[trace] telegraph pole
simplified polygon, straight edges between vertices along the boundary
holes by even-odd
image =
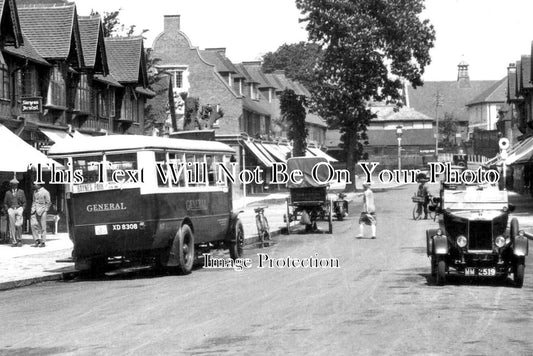
[[[438,145],[439,137],[439,123],[438,110],[439,106],[442,106],[441,100],[442,98],[437,88],[435,99],[436,123],[436,127],[435,142],[435,156],[437,160],[438,158],[438,149],[439,143]]]

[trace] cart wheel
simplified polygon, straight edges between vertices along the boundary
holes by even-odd
[[[286,223],[287,233],[289,236],[290,232],[290,228],[291,216],[289,209],[289,203],[287,200],[286,205],[286,217],[287,215]]]

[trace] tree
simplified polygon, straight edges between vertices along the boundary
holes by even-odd
[[[128,37],[134,36],[136,25],[131,25],[127,26],[121,23],[119,17],[121,9],[109,12],[104,12],[102,18],[103,29],[104,33],[104,37],[110,37],[124,35]],[[91,16],[101,16],[100,13],[94,10],[91,10]],[[143,29],[139,35],[140,36],[149,31],[148,29]]]
[[[428,20],[421,21],[419,15],[424,8],[423,0],[296,0],[297,8],[301,11],[311,42],[319,44],[323,52],[314,70],[314,81],[321,84],[311,87],[314,106],[323,117],[333,118],[329,122],[338,124],[342,134],[342,144],[347,156],[347,169],[352,173],[352,183],[355,179],[355,164],[364,154],[363,143],[367,143],[366,129],[371,119],[375,117],[369,109],[367,103],[372,100],[400,104],[402,78],[408,79],[414,87],[422,85],[421,77],[430,61],[429,51],[435,39],[435,32]]]
[[[451,149],[456,145],[455,140],[456,134],[458,131],[458,126],[456,121],[452,114],[445,112],[443,120],[439,122],[439,141],[441,141],[443,149]]]
[[[289,126],[288,135],[287,134],[288,139],[293,141],[293,157],[300,157],[305,156],[306,148],[306,140],[308,131],[305,125],[306,112],[305,105],[305,99],[296,95],[292,89],[285,89],[282,93],[280,99],[280,108],[282,117]]]
[[[321,49],[319,45],[312,43],[300,42],[295,44],[284,44],[278,48],[275,52],[269,52],[263,56],[262,70],[266,73],[270,73],[276,70],[284,70],[287,77],[300,82],[310,89],[315,83],[313,80],[313,70],[317,62],[321,55]]]

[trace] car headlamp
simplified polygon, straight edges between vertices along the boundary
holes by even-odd
[[[503,247],[504,245],[505,247],[505,242],[506,242],[504,237],[502,236],[497,236],[495,240],[495,245],[499,248]]]
[[[467,240],[465,236],[461,235],[459,235],[456,240],[458,246],[462,248],[466,246],[467,242]]]
[[[442,236],[442,234],[443,234],[441,229],[438,229],[436,232],[437,236]]]

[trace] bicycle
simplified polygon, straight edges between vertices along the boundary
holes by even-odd
[[[268,221],[264,214],[264,210],[269,207],[267,206],[263,207],[260,207],[253,209],[256,214],[256,225],[260,242],[262,247],[268,246],[269,242],[271,239],[269,226]]]
[[[423,208],[422,204],[425,202],[425,198],[414,195],[411,200],[415,203],[412,214],[414,220],[419,220],[422,218]],[[429,195],[428,200],[429,200],[427,209],[428,211],[428,216],[431,220],[436,221],[438,203],[433,196]]]

